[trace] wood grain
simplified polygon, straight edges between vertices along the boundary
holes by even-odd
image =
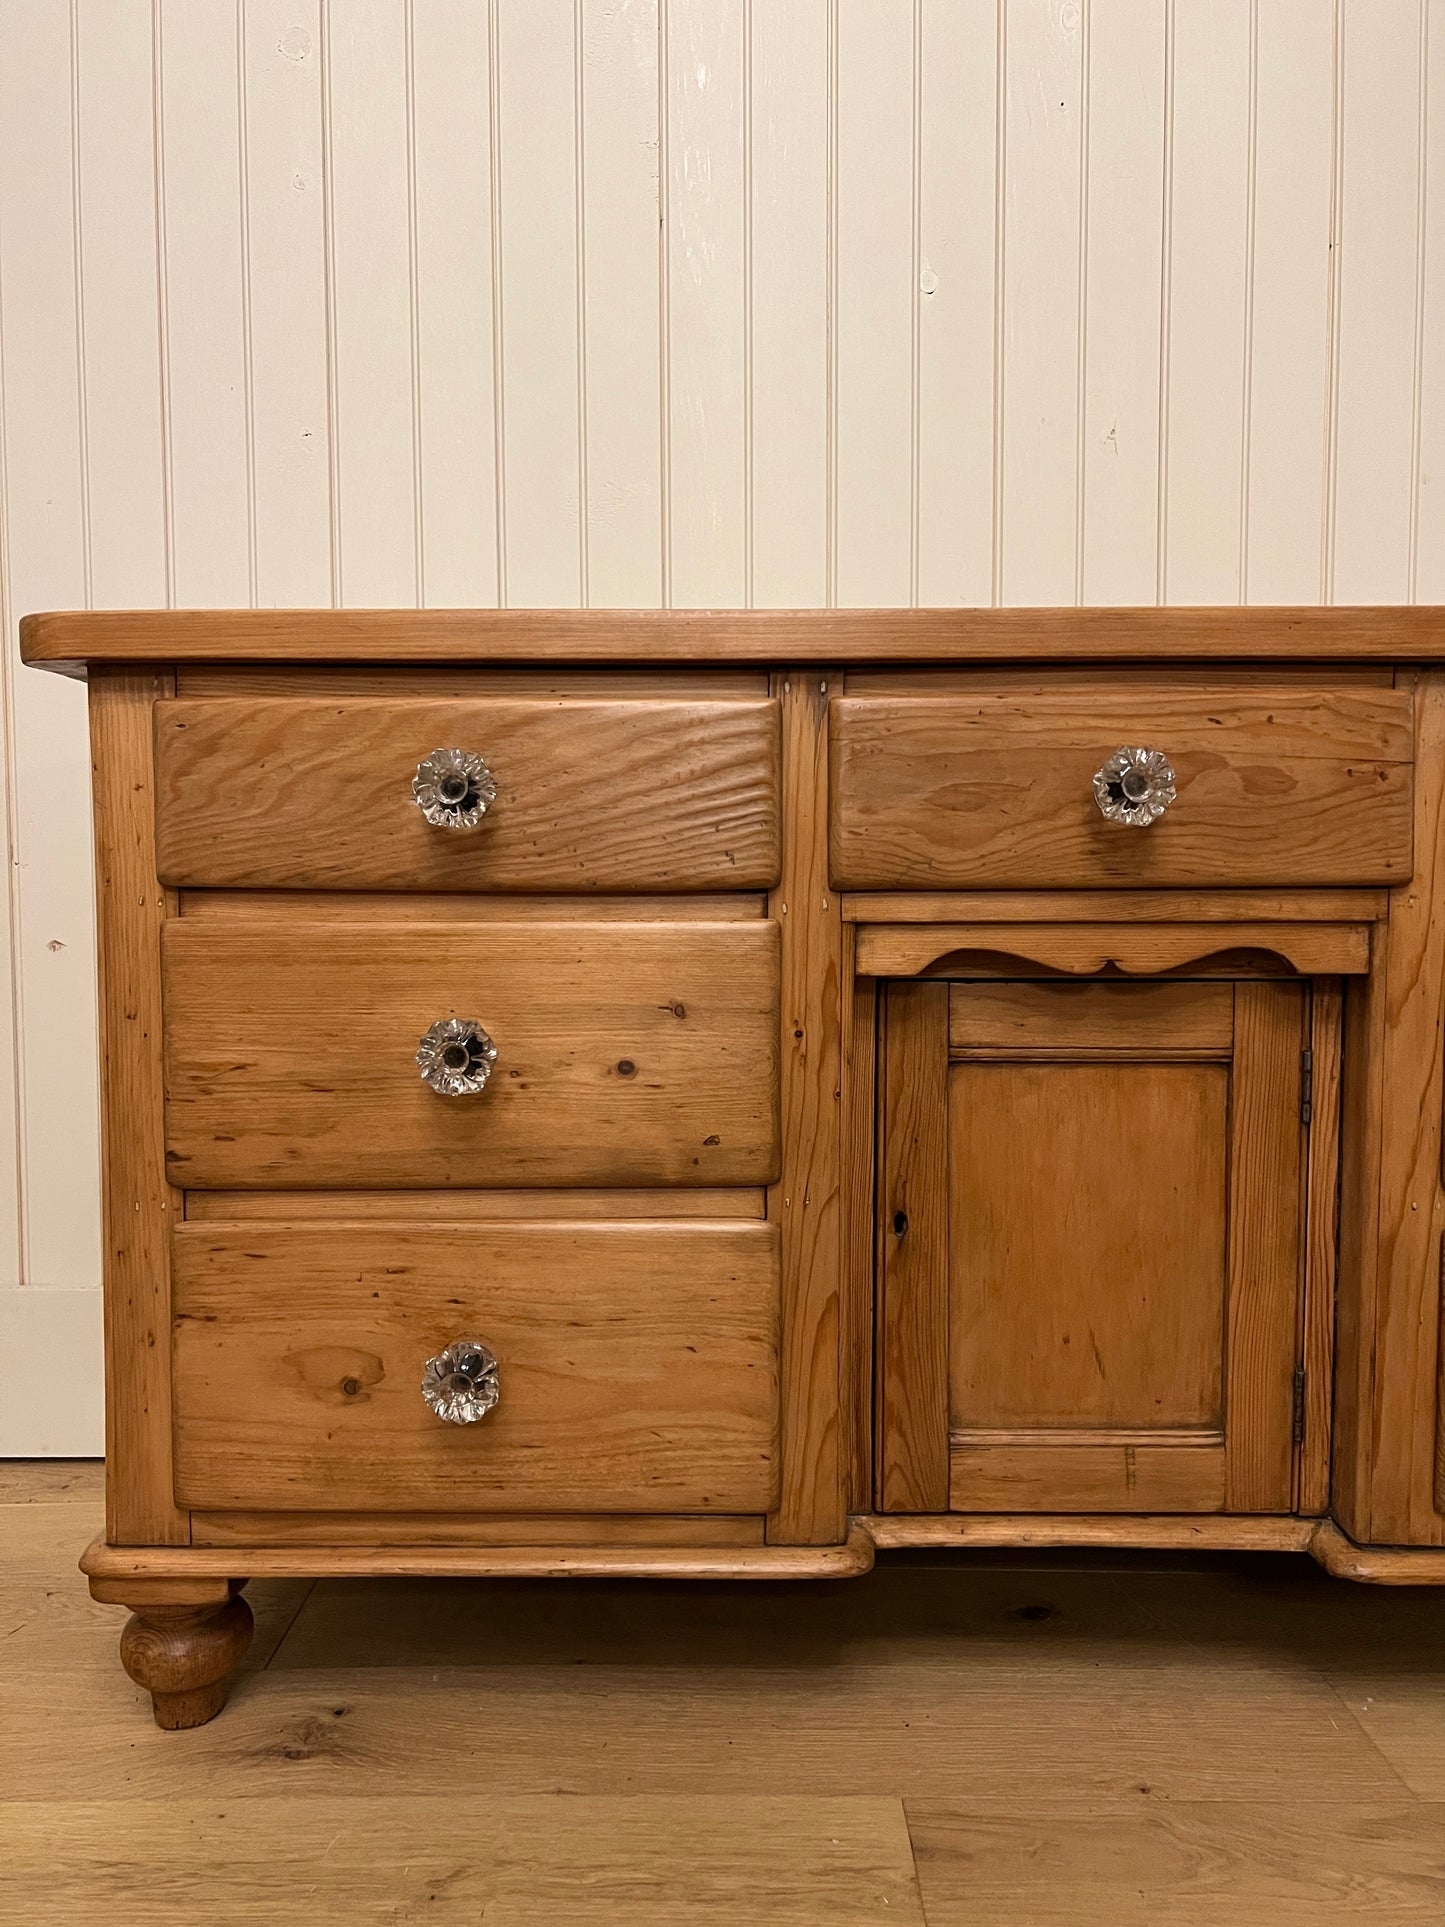
[[[948,1506],[948,1264],[950,1217],[947,1081],[948,989],[943,985],[898,983],[886,988],[880,1059],[880,1159],[877,1212],[879,1302],[876,1391],[878,1402],[878,1504],[883,1511],[939,1512]]]
[[[152,703],[168,694],[168,676],[100,667],[92,678],[89,692],[99,943],[99,1007],[102,1074],[104,1291],[106,1387],[107,1530],[114,1543],[185,1544],[190,1524],[172,1495],[171,1394],[167,1337],[170,1321],[169,1228],[181,1211],[181,1194],[169,1184],[164,1156],[160,938],[170,905],[154,874],[154,801],[150,745]]]
[[[245,661],[417,663],[839,662],[918,661],[1040,662],[1299,660],[1304,662],[1445,660],[1445,609],[1393,606],[1198,607],[723,610],[430,609],[69,611],[29,614],[19,623],[22,660],[36,663],[111,662],[224,663]]]
[[[965,1435],[951,1440],[949,1458],[949,1504],[955,1512],[1157,1512],[1200,1513],[1225,1510],[1225,1456],[1217,1442],[1186,1443],[1180,1439],[1135,1444],[1069,1442],[1053,1445],[1042,1431],[1017,1444],[972,1440]]]
[[[586,924],[380,927],[239,925],[180,920],[165,931],[168,1168],[188,1188],[627,1186],[767,1183],[778,1172],[778,932],[772,924]],[[482,1021],[500,1056],[486,1090],[474,1098],[441,1098],[421,1081],[414,1059],[418,1040],[432,1022],[453,1014]]]
[[[1163,982],[1122,984],[1117,982],[991,982],[951,983],[949,990],[949,1049],[952,1058],[1021,1053],[1033,1058],[1089,1052],[1136,1056],[1206,1053],[1228,1057],[1233,1045],[1234,987],[1225,983]]]
[[[855,974],[856,932],[846,924],[843,929],[844,1060],[841,1109],[843,1205],[843,1287],[841,1353],[841,1396],[848,1510],[855,1513],[872,1505],[874,1391],[876,1145],[878,1138],[877,1044],[880,1006],[877,983]]]
[[[1387,922],[1372,931],[1370,973],[1362,982],[1345,986],[1341,1111],[1339,1260],[1336,1304],[1334,1405],[1331,1439],[1331,1511],[1347,1532],[1360,1541],[1370,1538],[1375,1343],[1379,1305],[1381,1209],[1380,1178],[1384,1142],[1390,926]],[[1422,770],[1416,798],[1428,794],[1432,787],[1428,770]]]
[[[1437,1384],[1441,1322],[1440,1255],[1445,1209],[1441,1183],[1445,1073],[1442,1069],[1442,1015],[1445,1011],[1445,922],[1439,907],[1445,884],[1445,677],[1431,671],[1415,680],[1417,736],[1416,867],[1412,884],[1392,892],[1387,941],[1376,964],[1381,1000],[1365,1008],[1346,1034],[1357,1055],[1347,1069],[1346,1132],[1351,1180],[1344,1211],[1361,1213],[1356,1230],[1348,1230],[1341,1300],[1352,1299],[1342,1319],[1342,1371],[1357,1411],[1346,1413],[1339,1449],[1341,1499],[1336,1516],[1353,1538],[1384,1544],[1445,1545],[1445,1513],[1436,1498]],[[1358,1195],[1377,1177],[1377,1199]]]
[[[1328,1802],[1155,1801],[1144,1797],[1134,1813],[1039,1810],[1009,1816],[982,1814],[958,1802],[926,1798],[906,1803],[928,1927],[1184,1927],[1313,1927],[1323,1922],[1398,1927],[1428,1922],[1445,1908],[1445,1891],[1435,1847],[1445,1808],[1403,1798],[1362,1808]]]
[[[1301,1051],[1306,1037],[1301,989],[1287,984],[1251,983],[1237,985],[1229,1145],[1229,1275],[1226,1348],[1228,1363],[1227,1422],[1227,1510],[1241,1511],[1289,1510],[1293,1498],[1292,1375],[1298,1356],[1303,1257],[1301,1216],[1304,1146],[1300,1112]]]
[[[1300,1339],[1304,1168],[1299,1089],[1305,991],[1296,984],[892,984],[887,988],[881,1078],[880,1508],[886,1512],[1287,1512],[1293,1503],[1292,1380]],[[911,1451],[926,1466],[948,1465],[947,1488],[889,1503],[890,1466]],[[915,1160],[947,1202],[920,1207],[919,1192],[895,1220],[894,1167]],[[925,1268],[916,1330],[909,1296],[894,1297],[898,1263],[920,1226],[934,1235],[915,1246],[912,1263]],[[900,1042],[922,1037],[932,1013],[932,1039],[900,1058]],[[898,1319],[902,1366],[887,1367]]]
[[[250,1573],[256,1578],[325,1577],[362,1579],[461,1578],[760,1580],[782,1582],[854,1578],[869,1572],[874,1564],[874,1543],[865,1528],[850,1525],[845,1540],[835,1545],[791,1546],[768,1544],[728,1547],[682,1544],[659,1548],[607,1542],[577,1547],[539,1545],[411,1547],[403,1545],[336,1546],[288,1545],[255,1547],[115,1548],[98,1539],[84,1553],[80,1568],[94,1580],[112,1582],[118,1591],[138,1578],[202,1580],[229,1574],[243,1550]]]
[[[857,696],[912,696],[1069,693],[1083,703],[1102,689],[1124,694],[1139,680],[1139,671],[1087,659],[1077,661],[1060,656],[1014,666],[969,663],[910,666],[882,658],[878,666],[849,667],[847,693]],[[1177,691],[1218,688],[1223,677],[1232,688],[1293,686],[1333,690],[1349,687],[1390,689],[1395,683],[1395,667],[1389,662],[1312,663],[1306,660],[1279,658],[1274,661],[1169,663],[1150,664],[1146,672],[1149,683]],[[178,670],[178,675],[215,672]]]
[[[779,869],[778,709],[769,699],[739,702],[355,699],[176,699],[156,706],[155,718],[157,866],[169,885],[312,889],[590,891],[768,888]],[[428,825],[411,793],[415,769],[436,747],[469,748],[484,756],[497,784],[497,799],[475,830],[452,831]]]
[[[1360,1545],[1345,1534],[1333,1520],[1320,1521],[1311,1540],[1310,1551],[1320,1565],[1334,1577],[1379,1585],[1402,1586],[1445,1586],[1445,1547]]]
[[[826,850],[826,715],[832,682],[828,674],[788,672],[773,675],[773,695],[782,704],[784,813],[788,824],[782,879],[770,906],[781,933],[781,1172],[770,1193],[769,1217],[781,1230],[783,1261],[782,1384],[782,1479],[777,1511],[769,1523],[769,1541],[820,1544],[842,1539],[846,1525],[845,1458],[842,1411],[843,1266],[841,1093],[843,1045],[842,929],[837,900],[828,887]]]
[[[588,1550],[606,1546],[629,1548],[750,1547],[764,1544],[763,1515],[598,1514],[516,1513],[481,1515],[453,1512],[395,1513],[291,1511],[197,1510],[192,1511],[192,1544],[215,1547],[378,1547],[556,1547]]]
[[[555,1220],[563,1208],[569,1221],[728,1218],[760,1219],[766,1216],[766,1192],[759,1188],[589,1190],[570,1187],[560,1194],[557,1189],[520,1189],[416,1191],[192,1191],[185,1195],[186,1220],[397,1220],[463,1222]]]
[[[1229,1068],[1219,1063],[1089,1062],[968,1063],[949,1074],[950,1213],[948,1312],[949,1409],[955,1459],[962,1459],[971,1434],[994,1430],[1019,1432],[1046,1454],[1051,1430],[1133,1430],[1141,1448],[1154,1430],[1223,1431]],[[1130,1446],[1113,1452],[1121,1466]]]
[[[479,1894],[490,1927],[636,1927],[644,1919],[690,1927],[857,1927],[882,1920],[904,1927],[925,1927],[901,1803],[883,1797],[730,1796],[577,1797],[555,1792],[502,1798],[452,1792],[414,1797],[393,1793],[382,1802],[285,1794],[240,1801],[197,1795],[157,1801],[40,1803],[13,1816],[7,1884],[16,1916],[36,1923],[94,1912],[115,1927],[145,1927],[205,1919],[220,1904],[231,1921],[278,1922],[301,1911],[318,1927],[348,1922],[429,1920],[438,1927],[479,1921]]]
[[[1027,965],[1084,976],[1115,970],[1141,976],[1190,968],[1191,975],[1236,979],[1248,975],[1311,974],[1362,975],[1369,969],[1370,925],[1253,924],[1120,924],[865,925],[859,932],[858,971],[878,976],[1029,974]]]
[[[1172,889],[1166,892],[1113,890],[1009,891],[1005,890],[844,892],[841,900],[844,921],[881,924],[1094,923],[1111,921],[1172,922],[1264,922],[1353,923],[1382,920],[1387,913],[1388,891],[1363,889],[1335,891],[1244,891]]]
[[[436,668],[381,661],[300,664],[261,660],[177,665],[175,694],[185,698],[409,697],[436,700],[487,698],[566,698],[651,699],[663,694],[674,700],[725,700],[767,698],[769,678],[766,669],[726,669],[670,664],[662,677],[649,666],[594,668],[565,663],[537,666],[500,666],[480,660]],[[1389,684],[1390,671],[1375,671]]]
[[[1112,1514],[1064,1514],[958,1514],[947,1516],[874,1515],[860,1521],[873,1538],[878,1549],[925,1548],[1048,1548],[1089,1547],[1123,1549],[1199,1551],[1307,1551],[1317,1528],[1317,1521],[1270,1515],[1261,1516]]]
[[[1318,1514],[1328,1510],[1334,1382],[1335,1320],[1339,1265],[1343,985],[1336,979],[1320,978],[1311,985],[1309,1026],[1312,1058],[1312,1115],[1308,1135],[1305,1217],[1306,1242],[1300,1363],[1305,1375],[1302,1411],[1303,1437],[1299,1440],[1296,1506],[1301,1513]]]
[[[400,925],[442,922],[468,923],[586,921],[752,921],[766,915],[766,896],[755,892],[604,896],[473,892],[446,894],[417,892],[193,890],[175,892],[177,914],[185,918],[254,923],[266,918],[281,922],[389,922]]]
[[[1085,700],[1063,693],[942,698],[842,697],[832,705],[830,854],[834,885],[847,890],[1116,885],[1124,888],[1389,883],[1409,874],[1411,838],[1411,750],[1409,696],[1394,690],[1231,689],[1226,682],[1214,690],[1180,691],[1142,684],[1126,692],[1101,691]],[[1165,816],[1142,832],[1106,822],[1093,799],[1093,773],[1124,742],[1163,747],[1176,773],[1178,797]]]
[[[209,1508],[762,1512],[776,1501],[778,1237],[770,1225],[720,1223],[473,1226],[181,1225],[174,1234],[176,1487],[186,1503]],[[490,1346],[500,1362],[501,1402],[477,1425],[442,1425],[419,1394],[423,1363],[455,1338],[473,1336]]]

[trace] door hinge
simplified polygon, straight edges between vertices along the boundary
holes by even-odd
[[[1292,1431],[1293,1440],[1296,1445],[1303,1443],[1305,1432],[1306,1393],[1307,1375],[1304,1367],[1297,1367],[1293,1374],[1293,1408]]]
[[[1302,1123],[1308,1125],[1312,1120],[1313,1078],[1313,1053],[1311,1048],[1306,1047],[1301,1052],[1300,1117]]]

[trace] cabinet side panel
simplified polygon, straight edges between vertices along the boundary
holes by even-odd
[[[1348,982],[1345,993],[1341,1106],[1339,1271],[1336,1314],[1336,1358],[1331,1463],[1331,1510],[1350,1537],[1363,1543],[1370,1538],[1371,1422],[1380,1239],[1380,1179],[1384,1108],[1385,1029],[1391,931],[1388,922],[1372,926],[1369,976]]]
[[[104,1287],[106,1364],[107,1538],[114,1544],[184,1544],[189,1542],[189,1515],[173,1503],[169,1232],[182,1198],[166,1181],[163,1140],[162,1026],[159,939],[169,904],[155,874],[151,723],[153,702],[173,692],[172,676],[99,667],[90,673],[90,704],[99,936],[99,1006],[102,1082]]]
[[[1440,1247],[1442,1227],[1442,1006],[1445,1002],[1445,919],[1439,912],[1445,881],[1445,672],[1422,672],[1416,680],[1415,868],[1411,884],[1391,890],[1382,1023],[1367,1041],[1380,1052],[1379,1222],[1373,1266],[1361,1266],[1356,1287],[1373,1293],[1373,1307],[1364,1307],[1364,1328],[1373,1323],[1369,1425],[1358,1427],[1353,1450],[1369,1449],[1367,1537],[1377,1543],[1435,1545],[1445,1543],[1445,1521],[1436,1494]]]

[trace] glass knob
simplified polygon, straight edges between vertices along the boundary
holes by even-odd
[[[481,756],[469,751],[453,748],[435,750],[418,765],[412,784],[413,797],[429,825],[447,829],[475,829],[497,796],[497,787],[489,767]]]
[[[449,1424],[471,1424],[481,1419],[500,1402],[498,1359],[488,1346],[476,1339],[464,1338],[453,1341],[442,1352],[426,1361],[421,1387],[425,1402],[438,1419]]]
[[[1099,809],[1107,821],[1146,828],[1160,818],[1176,798],[1175,773],[1164,753],[1156,749],[1128,746],[1117,749],[1093,776],[1093,791]]]
[[[438,1094],[451,1097],[472,1096],[482,1092],[497,1060],[498,1052],[493,1040],[476,1020],[453,1017],[434,1023],[420,1040],[416,1056],[422,1079]]]

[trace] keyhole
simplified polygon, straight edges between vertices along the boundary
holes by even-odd
[[[906,1213],[901,1209],[895,1212],[893,1219],[893,1228],[895,1235],[901,1238],[908,1230],[908,1219]]]

